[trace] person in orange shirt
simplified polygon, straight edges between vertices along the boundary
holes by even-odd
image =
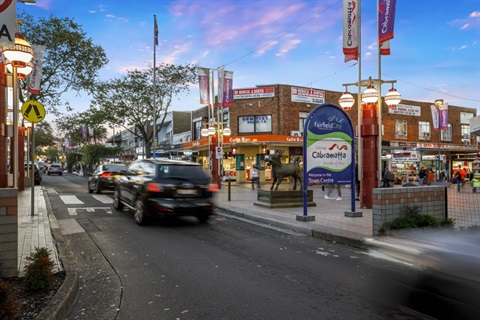
[[[457,179],[457,191],[460,192],[461,188],[463,188],[465,183],[464,178],[465,180],[466,174],[466,170],[461,167],[461,165],[458,165],[459,168],[455,174],[455,178]]]

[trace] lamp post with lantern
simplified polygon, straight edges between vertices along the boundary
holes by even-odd
[[[388,83],[392,84],[392,88],[385,97],[385,103],[391,108],[395,108],[401,100],[401,96],[393,87],[397,80],[378,80],[370,78],[367,80],[362,80],[356,83],[342,84],[347,88],[345,93],[340,97],[339,102],[340,106],[346,111],[350,111],[355,102],[353,95],[348,90],[348,86],[358,86],[358,110],[357,133],[357,148],[358,178],[361,184],[360,191],[360,206],[364,208],[372,208],[372,189],[378,187],[378,183],[381,178],[382,150],[382,99],[379,99],[379,93],[375,88],[376,85],[379,89],[382,84]],[[368,88],[361,94],[361,87]]]
[[[11,158],[11,162],[13,169],[13,187],[16,188],[23,189],[23,181],[20,187],[18,179],[19,176],[23,177],[24,175],[20,173],[19,167],[21,166],[23,171],[23,159],[20,159],[19,154],[19,92],[18,94],[19,87],[18,83],[19,79],[24,78],[33,70],[29,68],[29,64],[33,60],[34,53],[33,49],[20,33],[15,33],[15,41],[13,45],[4,45],[2,51],[5,58],[9,60],[11,65],[12,75],[13,101],[13,150]],[[16,21],[16,30],[21,21]],[[21,73],[17,72],[21,69]]]
[[[209,137],[209,144],[210,166],[212,179],[212,183],[216,185],[219,190],[221,187],[221,181],[222,179],[221,174],[222,170],[221,169],[223,158],[223,136],[231,136],[231,129],[227,127],[224,127],[224,122],[220,121],[214,121],[209,124],[208,129],[204,127],[201,131],[201,137]]]
[[[442,109],[447,107],[444,103],[444,99],[436,99],[432,108],[433,108],[435,112],[434,113],[436,117],[437,118],[432,120],[434,120],[434,129],[439,131],[438,132],[438,143],[437,147],[438,151],[437,172],[437,182],[441,182],[441,131],[447,128],[444,128],[447,126],[448,120],[445,121],[445,123],[442,123],[442,119],[446,118],[444,117],[446,116],[442,116]]]

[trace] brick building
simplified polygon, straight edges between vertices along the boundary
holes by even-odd
[[[223,147],[224,157],[222,167],[225,173],[240,182],[249,181],[249,168],[257,163],[261,171],[260,180],[270,180],[270,168],[266,167],[264,159],[272,150],[284,150],[283,162],[291,162],[294,156],[302,156],[304,121],[311,110],[319,104],[329,102],[337,105],[342,92],[300,87],[280,84],[258,85],[252,88],[234,89],[234,99],[233,106],[219,111],[219,119],[230,127],[231,137],[223,137]],[[382,109],[382,162],[391,168],[397,183],[414,180],[419,168],[423,166],[431,166],[434,170],[439,167],[450,175],[451,169],[459,164],[471,168],[472,162],[480,153],[478,137],[470,133],[469,121],[477,115],[476,109],[456,106],[448,106],[448,130],[441,131],[440,142],[438,132],[433,127],[431,106],[434,102],[424,102],[408,100],[404,100],[394,109],[384,105]],[[199,131],[208,125],[208,108],[204,107],[193,112],[193,141],[183,143],[183,149],[199,151],[198,161],[203,163],[205,170],[209,171],[209,140],[198,135]],[[356,131],[358,120],[358,105],[356,102],[348,113]]]

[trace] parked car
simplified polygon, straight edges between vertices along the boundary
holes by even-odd
[[[37,165],[39,164],[34,163],[34,184],[36,185],[40,185],[42,180],[42,174],[39,166]],[[30,170],[31,170],[31,163],[29,167],[27,163],[24,164],[25,171]]]
[[[47,173],[48,175],[55,174],[62,175],[63,172],[61,166],[58,164],[51,164],[48,168]]]
[[[214,207],[212,198],[213,194],[209,177],[204,173],[200,164],[187,161],[164,159],[146,159],[133,162],[129,167],[125,175],[120,177],[114,190],[114,208],[120,210],[125,206],[134,211],[135,222],[140,225],[145,224],[151,217],[161,217],[195,216],[202,222],[206,222],[212,213]]]
[[[121,175],[126,173],[128,167],[124,165],[114,164],[102,164],[97,167],[88,180],[88,189],[89,193],[93,193],[94,191],[97,193],[101,193],[102,190],[105,189],[113,190],[117,180]]]

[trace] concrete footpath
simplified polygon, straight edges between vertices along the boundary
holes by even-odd
[[[64,319],[77,296],[85,300],[89,299],[86,290],[80,290],[82,286],[101,294],[91,297],[93,305],[104,306],[105,308],[91,307],[104,314],[96,314],[95,318],[114,319],[120,302],[121,286],[114,272],[99,250],[85,232],[69,232],[57,222],[42,186],[36,186],[34,194],[34,216],[31,215],[31,188],[18,192],[18,264],[19,276],[23,276],[23,270],[28,256],[35,251],[35,247],[46,247],[51,250],[56,272],[64,270],[67,278],[48,307],[39,315],[38,319]],[[215,195],[216,213],[251,222],[260,223],[273,228],[281,228],[338,243],[365,249],[364,238],[372,236],[372,209],[358,209],[359,201],[355,202],[357,212],[362,212],[362,217],[346,217],[345,212],[351,212],[351,189],[342,188],[342,200],[324,199],[328,189],[323,190],[319,187],[311,188],[316,206],[307,208],[307,214],[316,218],[312,221],[298,221],[297,216],[304,216],[304,207],[288,208],[270,208],[253,204],[257,199],[257,190],[252,190],[249,183],[240,184],[223,182],[221,189]],[[291,184],[285,183],[280,186],[280,190],[289,190]],[[265,183],[261,187],[268,190],[271,185]],[[335,189],[332,196],[337,194]],[[99,305],[99,298],[103,301]]]

